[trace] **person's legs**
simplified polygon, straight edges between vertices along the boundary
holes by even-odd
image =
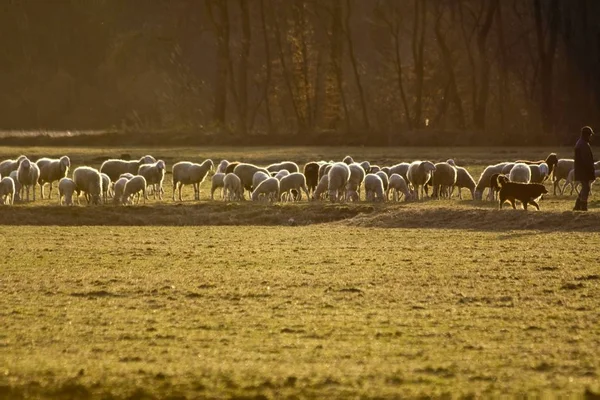
[[[583,211],[587,211],[587,206],[588,198],[590,190],[590,182],[588,181],[583,181],[585,182],[581,182],[582,186],[580,193],[578,197],[579,206],[579,210]],[[576,206],[577,208],[577,203]]]

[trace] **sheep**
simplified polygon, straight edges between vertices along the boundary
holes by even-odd
[[[515,163],[509,162],[507,164],[506,162],[500,173],[504,175],[509,175],[512,169],[515,165]]]
[[[5,177],[0,180],[0,194],[1,204],[6,205],[6,204],[10,205],[14,205],[15,191],[15,183],[11,177]]]
[[[372,173],[376,173],[381,171],[381,167],[377,165],[371,165],[370,170],[369,172]],[[387,177],[387,174],[386,175]]]
[[[572,169],[569,173],[565,182],[560,192],[562,196],[563,193],[564,195],[565,188],[570,185],[571,189],[570,195],[572,195],[574,190],[579,194],[580,191],[579,186],[582,185],[578,182],[575,182],[574,177],[574,169]],[[595,169],[595,176],[596,178],[600,177],[600,169]],[[590,196],[591,194],[591,186],[594,182],[591,182],[590,189]],[[596,166],[596,162],[594,165]]]
[[[410,166],[410,164],[406,162],[405,162],[394,165],[393,167],[389,167],[389,171],[387,173],[389,177],[393,174],[398,174],[403,177],[406,182],[408,182],[408,180],[407,173]],[[385,167],[381,169],[383,170],[388,167]]]
[[[389,178],[387,174],[385,172],[381,171],[374,172],[374,174],[375,174],[381,178],[383,183],[384,188],[384,192],[387,193],[388,192],[389,184]],[[371,170],[373,170],[373,167],[371,167]],[[387,197],[386,195],[386,199],[387,201]]]
[[[118,159],[110,159],[103,162],[100,168],[100,172],[108,175],[111,181],[115,181],[119,178],[121,174],[126,173],[137,174],[140,166],[146,164],[152,164],[156,162],[155,158],[149,155],[147,155],[137,160],[133,160],[129,161]]]
[[[312,200],[321,200],[322,195],[327,193],[329,179],[328,181],[328,175],[324,175],[320,180],[312,195]]]
[[[154,197],[156,200],[156,191],[160,192],[159,193],[159,200],[163,200],[163,192],[164,194],[163,184],[165,173],[166,165],[163,160],[159,160],[154,163],[150,164],[144,164],[139,167],[137,173],[145,178],[146,182],[148,186],[153,185],[158,185],[154,193]]]
[[[22,191],[26,191],[27,197],[27,201],[31,200],[30,199],[29,194],[31,188],[33,192],[33,202],[36,198],[35,187],[39,179],[39,174],[40,172],[38,166],[27,158],[22,160],[17,169],[17,178],[22,186]]]
[[[67,176],[71,163],[69,157],[65,155],[58,159],[42,158],[37,160],[36,163],[40,171],[38,182],[40,186],[41,194],[41,198],[44,199],[44,187],[46,183],[50,183],[49,194],[49,198],[51,198],[52,186],[53,182],[61,179]]]
[[[415,190],[417,201],[419,198],[419,187],[421,188],[421,192],[420,199],[424,199],[424,186],[429,180],[436,169],[435,165],[429,161],[415,161],[410,164],[407,172],[407,176],[408,180],[411,184]]]
[[[182,189],[185,184],[192,184],[194,191],[194,200],[200,200],[200,186],[210,171],[214,168],[214,162],[210,159],[206,159],[200,164],[184,161],[176,163],[172,167],[172,177],[173,193],[172,200],[175,201],[175,193],[178,187],[179,189],[179,201],[182,201]],[[216,188],[215,183],[214,181],[211,190],[211,199],[213,199],[213,193]]]
[[[243,200],[243,190],[240,178],[236,175],[232,173],[226,174],[223,180],[224,185],[223,194],[223,198],[232,201],[238,201]]]
[[[127,180],[129,180],[135,176],[134,174],[128,173],[124,173],[119,176],[119,180],[121,178],[127,178]]]
[[[329,198],[331,202],[335,202],[342,199],[340,195],[344,193],[350,178],[351,172],[349,165],[343,162],[333,164],[328,173],[328,188]]]
[[[278,172],[282,170],[286,170],[291,173],[298,172],[299,172],[299,168],[297,164],[295,162],[289,161],[282,161],[284,162],[276,163],[272,164],[266,167],[267,171],[272,172]]]
[[[360,163],[357,163],[362,167],[366,174],[371,172],[371,166],[369,161],[364,161]]]
[[[567,178],[569,173],[574,167],[574,159],[559,159],[554,169],[553,174],[553,193],[555,196],[560,184],[560,181]]]
[[[457,171],[457,177],[455,185],[458,189],[458,196],[462,201],[462,193],[461,188],[467,188],[470,192],[473,200],[475,199],[474,190],[475,192],[476,183],[468,171],[463,167],[455,167]]]
[[[140,175],[136,175],[131,179],[126,182],[123,190],[122,199],[123,204],[133,204],[133,196],[137,194],[137,200],[136,204],[139,204],[140,197],[140,193],[142,193],[144,204],[147,197],[146,193],[147,189],[147,182],[144,176]]]
[[[296,172],[288,175],[280,179],[280,200],[285,194],[287,202],[295,198],[292,193],[294,189],[298,194],[297,200],[301,200],[301,189],[306,195],[309,199],[309,194],[308,189],[306,184],[306,180],[305,176],[301,173]]]
[[[381,202],[385,200],[384,193],[384,186],[381,177],[375,174],[367,174],[364,179],[365,193],[366,200],[371,202],[376,201],[381,201]]]
[[[282,171],[274,172],[274,175],[271,175],[281,181],[282,178],[290,175],[290,172],[286,170],[280,170]]]
[[[225,173],[228,166],[229,166],[230,162],[224,159],[219,164],[216,170],[216,173]]]
[[[365,177],[366,173],[362,166],[356,163],[354,163],[349,165],[350,171],[350,177],[348,182],[346,186],[346,199],[354,201],[359,201],[360,197],[360,190]]]
[[[354,159],[349,155],[348,155],[343,158],[342,162],[348,165],[354,163]]]
[[[115,205],[119,205],[123,199],[123,195],[126,183],[130,180],[126,177],[121,177],[114,183],[113,188],[114,194],[113,198],[113,202]]]
[[[529,183],[531,179],[531,171],[528,165],[523,163],[516,163],[510,171],[509,175],[509,179],[511,182],[524,183]]]
[[[540,165],[543,163],[547,165],[548,169],[547,173],[547,177],[551,175],[553,173],[558,162],[558,158],[556,153],[550,153],[546,158],[545,160],[532,161],[528,160],[519,160],[514,163],[523,163],[531,166],[532,165]]]
[[[328,174],[329,171],[333,163],[323,163],[325,164],[321,164],[318,173],[318,179],[320,183],[322,177]]]
[[[107,174],[101,173],[102,183],[102,192],[103,202],[106,203],[108,199],[108,196],[111,185],[111,181]]]
[[[252,180],[252,187],[256,188],[261,182],[271,177],[268,173],[267,175],[264,171],[258,171],[253,175]]]
[[[548,175],[549,168],[546,163],[541,163],[539,164],[532,164],[528,165],[530,169],[531,173],[531,177],[530,182],[533,183],[543,183],[547,179]]]
[[[393,200],[398,202],[399,198],[399,192],[404,195],[405,201],[409,201],[413,198],[414,194],[409,188],[405,180],[401,175],[397,174],[393,174],[389,177],[389,181],[388,192],[393,190]]]
[[[500,164],[491,165],[487,166],[481,174],[474,191],[474,200],[483,200],[483,194],[486,188],[490,188],[491,176],[496,173],[501,174],[503,169],[507,163],[498,163]],[[489,190],[488,198],[491,200],[494,199],[494,192],[491,190]]]
[[[233,172],[241,179],[242,185],[245,190],[252,192],[253,189],[255,189],[252,185],[252,181],[254,174],[258,171],[262,171],[269,175],[269,171],[264,168],[259,167],[255,165],[247,163],[240,163],[234,168]]]
[[[64,199],[64,204],[68,206],[73,206],[73,193],[75,192],[76,188],[75,182],[71,178],[64,177],[58,182],[59,200],[59,205],[63,206],[63,197]]]
[[[305,176],[308,189],[309,193],[313,193],[317,186],[319,182],[319,174],[320,164],[317,162],[309,162],[305,164],[303,171]]]
[[[81,192],[84,192],[89,203],[96,204],[100,204],[101,196],[103,192],[102,185],[102,179],[100,171],[90,167],[83,166],[76,168],[73,172],[73,180],[75,184],[78,202]]]
[[[433,173],[431,181],[433,185],[432,197],[446,197],[450,198],[452,190],[457,180],[457,169],[449,163],[445,162],[435,163],[435,170]]]
[[[225,170],[225,174],[233,173],[234,169],[241,163],[237,161],[229,163]]]
[[[273,177],[271,177],[261,182],[252,192],[251,195],[251,201],[258,201],[263,194],[267,200],[273,201],[280,198],[280,181]]]
[[[10,176],[11,172],[16,171],[21,162],[22,161],[27,158],[25,155],[20,155],[16,160],[10,159],[5,160],[1,162],[0,163],[0,176]]]
[[[15,171],[10,172],[9,177],[14,180],[13,181],[15,185],[15,192],[13,202],[14,204],[14,201],[21,201],[21,199],[20,194],[22,189],[22,185],[20,183],[17,178],[17,170],[13,170]]]
[[[391,168],[386,166],[382,167],[381,166],[381,171],[385,172],[388,176],[388,178],[391,174]]]
[[[222,172],[217,172],[212,176],[211,181],[211,200],[214,200],[214,192],[215,192],[217,188],[224,188],[224,178],[226,174]],[[223,198],[223,192],[221,192],[221,198]]]

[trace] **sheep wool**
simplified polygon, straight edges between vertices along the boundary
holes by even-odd
[[[100,171],[90,167],[83,166],[76,168],[73,172],[73,180],[76,186],[76,190],[78,198],[83,191],[88,199],[88,204],[100,204],[101,200],[101,196],[103,192],[102,187],[102,179]]]
[[[0,197],[2,205],[13,205],[14,203],[15,193],[16,189],[15,188],[15,183],[11,177],[5,177],[0,180]]]
[[[67,176],[71,163],[69,157],[65,155],[58,159],[42,158],[36,161],[36,164],[40,171],[38,183],[40,184],[41,198],[44,199],[44,187],[47,182],[50,185],[49,190],[49,198],[51,198],[52,189],[53,189],[52,185],[54,181],[58,181]]]
[[[343,200],[343,194],[350,179],[350,175],[351,173],[349,165],[344,162],[339,163],[335,163],[330,169],[328,173],[328,188],[329,198],[331,202],[335,202],[339,200]]]
[[[182,201],[182,189],[185,184],[192,184],[194,191],[194,200],[200,200],[200,186],[210,171],[214,168],[213,160],[207,159],[200,164],[184,161],[176,163],[172,167],[172,173],[173,195],[172,200],[175,201],[175,195],[178,188],[179,192],[179,201]],[[211,193],[211,198],[213,198],[214,189]]]
[[[59,200],[59,205],[63,205],[72,206],[73,204],[73,194],[75,193],[76,187],[75,183],[72,179],[64,177],[60,180],[58,184]]]
[[[280,189],[280,181],[274,177],[270,177],[259,184],[254,190],[251,194],[252,201],[259,201],[262,194],[266,199],[270,201],[275,201],[279,199]]]

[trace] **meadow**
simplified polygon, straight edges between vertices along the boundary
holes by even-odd
[[[207,201],[208,185],[202,185],[202,202],[193,201],[190,187],[184,203],[173,203],[168,182],[164,201],[150,199],[145,206],[58,207],[56,198],[0,208],[0,255],[0,398],[141,399],[164,398],[287,398],[560,397],[589,398],[599,395],[600,299],[598,195],[594,194],[588,213],[571,213],[574,196],[546,196],[541,203],[542,211],[497,210],[497,204],[458,199],[394,204],[348,204],[308,203],[264,205]],[[347,154],[383,165],[413,159],[454,160],[471,170],[475,178],[487,163],[524,158],[544,158],[551,150],[570,158],[571,149],[453,148],[366,149],[360,148],[255,148],[228,150],[221,148],[184,149],[0,148],[0,159],[26,154],[32,158],[69,154],[74,164],[98,166],[103,159],[129,154],[134,158],[149,153],[168,162],[209,158],[247,161],[264,164],[288,158],[301,163],[314,159],[339,159]]]

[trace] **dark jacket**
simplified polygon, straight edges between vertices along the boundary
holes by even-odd
[[[577,142],[575,147],[574,166],[574,180],[579,182],[588,181],[593,181],[595,178],[595,170],[592,150],[588,142],[581,138]]]

